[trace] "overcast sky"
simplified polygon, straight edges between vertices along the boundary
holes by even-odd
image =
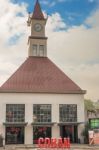
[[[46,36],[48,36],[48,57],[57,65],[74,81],[79,85],[82,89],[87,90],[87,95],[86,93],[85,98],[93,100],[99,100],[99,0],[53,0],[55,1],[49,0],[40,0],[41,5],[44,12],[48,14],[49,17],[47,22],[46,29]],[[28,37],[30,34],[30,28],[26,24],[28,16],[28,12],[30,11],[32,12],[35,1],[31,0],[0,0],[0,85],[2,85],[8,78],[25,60],[28,56]]]

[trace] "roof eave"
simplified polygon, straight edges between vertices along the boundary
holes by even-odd
[[[0,93],[33,93],[38,94],[36,93],[41,94],[86,94],[86,90],[76,91],[69,91],[63,92],[59,92],[55,91],[57,92],[53,91],[31,91],[23,90],[25,91],[11,90],[1,90],[0,88]]]

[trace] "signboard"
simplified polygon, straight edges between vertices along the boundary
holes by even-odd
[[[99,128],[99,118],[93,118],[95,119],[90,119],[90,128],[93,129]]]
[[[45,138],[39,138],[38,143],[38,147],[41,148],[68,148],[69,150],[70,146],[70,139],[68,138],[63,138],[65,139],[60,138],[56,139],[57,138],[50,138],[52,139],[48,138],[43,139]]]

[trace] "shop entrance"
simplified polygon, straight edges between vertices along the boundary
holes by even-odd
[[[60,126],[60,135],[62,138],[66,138],[64,137],[68,138],[69,136],[71,143],[77,143],[78,141],[78,136],[77,125],[62,125],[64,126]]]
[[[6,127],[6,144],[24,144],[24,127]]]
[[[38,139],[42,137],[43,138],[47,138],[45,137],[51,138],[51,127],[45,126],[46,127],[42,126],[34,126],[33,129],[33,144],[37,144],[38,143]]]

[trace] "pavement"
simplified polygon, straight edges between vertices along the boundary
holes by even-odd
[[[64,149],[60,148],[43,148],[41,149],[36,147],[32,145],[7,145],[3,147],[0,147],[0,150],[99,150],[99,145],[96,145],[90,146],[86,144],[72,144],[70,149],[62,148]]]

